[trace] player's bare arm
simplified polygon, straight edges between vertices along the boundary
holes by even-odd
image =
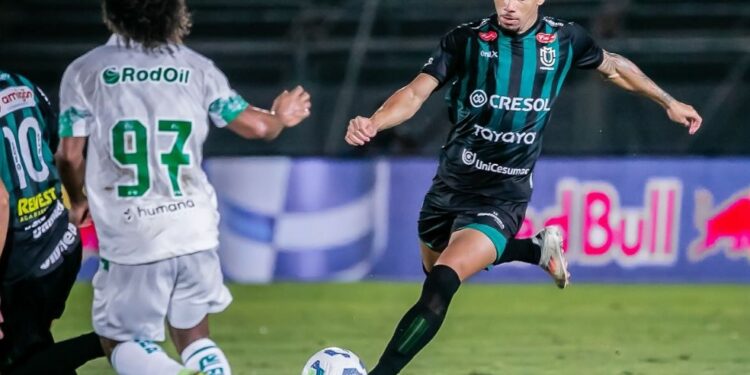
[[[84,193],[85,167],[84,149],[87,141],[87,137],[68,137],[62,138],[55,156],[56,164],[60,173],[60,177],[67,192],[70,199],[71,205],[69,212],[70,220],[74,225],[79,226],[89,221],[89,210],[87,198]]]
[[[290,92],[286,90],[276,97],[270,111],[252,106],[248,106],[237,118],[228,125],[228,128],[246,139],[255,139],[274,140],[286,127],[292,127],[297,125],[310,115],[311,101],[310,94],[304,90],[301,86],[298,86]]]
[[[397,91],[369,118],[359,116],[350,120],[345,139],[347,143],[353,146],[361,146],[370,141],[378,132],[398,125],[414,116],[434,90],[438,87],[438,81],[430,75],[421,72],[412,82]]]
[[[612,52],[604,51],[604,58],[598,70],[605,79],[622,88],[628,91],[636,93],[649,98],[663,107],[672,121],[679,123],[689,128],[689,134],[696,134],[702,123],[702,118],[692,106],[681,102],[675,99],[661,88],[635,65],[632,61],[622,56]]]

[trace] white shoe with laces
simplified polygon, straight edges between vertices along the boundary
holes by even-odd
[[[535,242],[541,247],[540,267],[546,271],[553,279],[558,288],[563,289],[569,285],[570,274],[567,270],[567,262],[565,259],[562,246],[563,242],[563,237],[560,229],[555,226],[547,226],[534,237]]]

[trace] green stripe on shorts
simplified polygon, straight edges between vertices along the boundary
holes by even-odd
[[[491,240],[495,247],[496,253],[496,260],[492,263],[497,263],[501,257],[503,253],[508,241],[504,235],[499,231],[497,229],[485,224],[477,223],[473,223],[466,226],[462,229],[470,228],[478,231],[484,234]]]

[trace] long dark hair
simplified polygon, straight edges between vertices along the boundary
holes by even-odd
[[[189,34],[192,24],[191,15],[184,0],[102,0],[102,7],[104,22],[111,31],[122,36],[129,47],[131,41],[142,44],[145,49],[150,50],[158,49],[168,44],[180,44],[185,36]]]

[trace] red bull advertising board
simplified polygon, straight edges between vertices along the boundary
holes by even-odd
[[[566,249],[574,282],[750,283],[750,159],[601,158],[579,159],[546,158],[539,161],[534,173],[534,191],[519,237],[529,237],[546,225],[558,225],[564,231]],[[372,273],[375,277],[397,278],[408,269],[418,268],[409,275],[419,279],[414,223],[424,194],[434,173],[434,163],[402,160],[391,165],[391,180],[400,182],[391,191],[391,212],[397,212],[389,236],[389,249]],[[477,276],[474,280],[494,282],[548,282],[547,277],[532,266],[511,264],[494,268]]]

